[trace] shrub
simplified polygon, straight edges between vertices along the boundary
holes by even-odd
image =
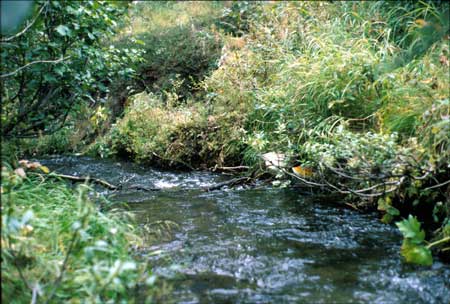
[[[109,141],[114,153],[131,155],[135,161],[166,167],[196,168],[237,161],[241,146],[233,146],[232,142],[239,142],[241,131],[236,123],[235,115],[208,115],[207,110],[196,104],[188,104],[184,106],[172,107],[165,106],[163,101],[153,94],[140,93],[132,97],[132,101],[124,117],[117,122],[110,132],[103,140]]]

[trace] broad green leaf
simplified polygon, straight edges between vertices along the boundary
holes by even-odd
[[[64,74],[65,68],[61,66],[59,67],[55,67],[54,70],[58,75],[62,76]]]
[[[383,198],[379,198],[381,199],[378,199],[378,205],[377,209],[380,211],[386,211],[387,205],[384,199]]]
[[[406,219],[402,221],[396,223],[397,226],[402,233],[405,238],[409,238],[413,242],[418,244],[424,240],[425,238],[425,233],[422,229],[421,231],[420,222],[416,219],[418,218],[411,216],[413,215],[409,215],[408,219]]]
[[[390,206],[389,206],[386,211],[387,211],[387,213],[393,216],[397,216],[401,214],[400,213],[398,209],[394,207]]]
[[[392,222],[393,218],[393,216],[391,214],[387,213],[382,217],[381,222],[382,222],[386,224],[388,224]]]
[[[407,239],[405,239],[401,249],[401,253],[404,258],[405,258],[406,262],[421,265],[428,266],[432,265],[433,261],[432,256],[430,249],[429,249],[424,246],[413,244]]]
[[[135,42],[136,44],[143,45],[144,47],[145,43],[143,40],[136,39]]]
[[[45,74],[44,76],[44,80],[48,82],[55,82],[56,80],[56,78],[50,74]]]

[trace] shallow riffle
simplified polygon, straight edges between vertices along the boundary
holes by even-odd
[[[204,172],[164,172],[139,166],[132,163],[93,159],[85,157],[53,157],[39,160],[51,169],[63,173],[77,175],[89,175],[104,179],[114,184],[123,183],[123,191],[110,192],[98,188],[114,200],[127,202],[141,225],[148,228],[147,245],[141,253],[143,259],[149,260],[160,278],[169,282],[173,287],[169,298],[175,303],[450,303],[450,267],[437,261],[431,268],[403,264],[399,252],[402,237],[394,226],[382,224],[376,214],[363,214],[341,207],[337,204],[321,203],[290,189],[225,189],[207,192],[198,189],[226,180],[231,177]],[[151,188],[161,188],[161,191],[148,192],[128,189],[130,185]],[[154,256],[155,251],[162,252]]]

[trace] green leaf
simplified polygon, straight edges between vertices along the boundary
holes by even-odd
[[[381,199],[378,199],[378,205],[377,209],[380,211],[386,211],[387,205],[384,199],[383,198],[379,198]]]
[[[425,239],[425,233],[420,227],[421,225],[417,218],[412,216],[413,215],[409,215],[408,219],[396,223],[397,226],[402,233],[405,238],[409,238],[413,242],[419,244]]]
[[[58,66],[54,68],[54,70],[58,75],[63,76],[65,69],[64,67],[60,66],[58,68]]]
[[[382,217],[381,222],[382,222],[386,224],[388,224],[392,222],[393,218],[393,216],[391,214],[387,213]]]
[[[430,249],[429,249],[424,246],[413,244],[407,239],[405,239],[402,246],[401,251],[402,256],[405,258],[406,262],[421,265],[427,266],[431,266],[433,262],[432,255]]]
[[[44,80],[48,82],[55,82],[56,80],[57,79],[53,76],[49,74],[44,74]]]
[[[66,36],[70,35],[71,31],[67,26],[64,25],[60,25],[56,27],[56,31],[62,36]]]
[[[145,42],[142,40],[136,39],[135,42],[137,44],[145,46]]]

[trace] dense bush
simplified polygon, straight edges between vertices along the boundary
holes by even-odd
[[[70,116],[86,105],[94,108],[105,99],[109,86],[114,79],[125,79],[134,73],[131,64],[139,60],[139,52],[135,50],[119,50],[103,42],[113,34],[125,12],[127,5],[122,3],[99,1],[72,2],[66,1],[38,1],[28,27],[14,35],[1,37],[1,64],[2,74],[0,75],[2,100],[1,128],[2,136],[15,137],[35,136],[40,133],[50,134],[61,128]]]
[[[243,129],[239,126],[239,113],[227,113],[227,115],[208,115],[207,109],[197,104],[188,103],[182,106],[175,107],[166,105],[166,102],[178,104],[169,100],[165,102],[153,94],[148,94],[144,92],[131,97],[130,105],[123,118],[116,123],[108,134],[89,148],[92,152],[104,157],[112,154],[127,155],[139,162],[166,167],[190,168],[211,167],[215,165],[232,164],[240,162],[241,145],[240,140],[243,134]],[[233,146],[235,142],[239,146]]]
[[[165,99],[168,93],[176,94],[181,102],[200,92],[198,84],[210,71],[216,68],[222,45],[221,39],[213,22],[219,17],[223,4],[210,2],[193,3],[185,2],[140,2],[133,5],[130,11],[131,24],[123,28],[114,43],[118,49],[122,50],[133,47],[132,41],[136,41],[145,52],[145,63],[139,65],[137,71],[138,77],[133,81],[116,85],[116,92],[127,90],[137,92],[144,90],[159,94]]]

